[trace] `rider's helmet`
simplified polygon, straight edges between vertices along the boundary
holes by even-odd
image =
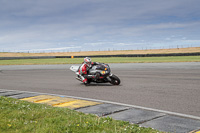
[[[89,67],[91,67],[92,60],[88,57],[85,57],[84,59],[84,63]]]

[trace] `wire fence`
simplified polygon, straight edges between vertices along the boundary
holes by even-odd
[[[162,49],[173,49],[178,48],[176,49],[183,48],[200,47],[200,44],[199,46],[189,45],[170,45],[166,46],[156,46],[158,47],[152,46],[146,46],[130,47],[122,47],[116,48],[118,47],[113,47],[97,48],[99,49],[95,48],[91,48],[83,49],[85,48],[81,49],[82,48],[76,49],[72,49],[56,50],[8,50],[0,49],[0,52],[5,53],[11,53],[9,52],[14,53],[49,53],[66,52],[74,52],[91,51],[110,51],[127,50],[145,50]]]

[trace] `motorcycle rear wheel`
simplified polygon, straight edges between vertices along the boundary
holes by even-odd
[[[111,80],[111,82],[110,83],[114,85],[119,85],[121,81],[120,80],[117,76],[113,74],[111,78],[110,76]]]
[[[91,82],[90,78],[89,80],[88,78],[87,83],[84,83],[85,86],[88,86]]]

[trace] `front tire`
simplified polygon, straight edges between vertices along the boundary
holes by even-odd
[[[113,74],[110,78],[111,78],[111,82],[110,83],[114,85],[119,85],[121,81],[120,80],[117,76]]]

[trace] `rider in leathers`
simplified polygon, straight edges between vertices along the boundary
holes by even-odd
[[[88,84],[88,79],[92,78],[96,78],[98,76],[96,75],[89,75],[88,72],[90,68],[94,65],[98,65],[100,63],[96,62],[92,62],[90,58],[89,57],[85,57],[84,60],[84,61],[80,68],[79,69],[79,76],[81,77],[82,81],[85,85]]]

